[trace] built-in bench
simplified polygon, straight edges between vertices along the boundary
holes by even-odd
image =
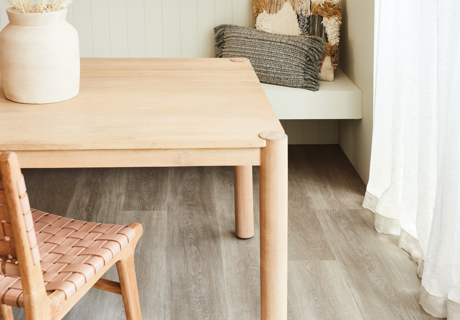
[[[362,119],[362,92],[341,70],[337,70],[335,74],[335,80],[332,82],[321,81],[319,91],[313,92],[308,90],[267,84],[262,85],[277,115],[280,120],[320,120],[332,119],[336,120],[341,119]]]

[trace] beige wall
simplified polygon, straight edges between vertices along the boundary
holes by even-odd
[[[374,41],[374,0],[342,0],[343,12],[343,23],[341,28],[340,51],[340,67],[345,73],[363,92],[363,120],[343,120],[339,121],[339,144],[365,183],[367,183],[369,178],[369,174],[372,132],[373,110],[373,63]]]

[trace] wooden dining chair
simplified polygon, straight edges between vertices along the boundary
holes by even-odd
[[[0,153],[0,319],[13,320],[11,306],[24,308],[26,320],[39,320],[62,319],[83,296],[92,287],[122,295],[127,319],[141,319],[141,315],[134,263],[135,248],[143,230],[141,224],[133,223],[128,226],[96,223],[76,220],[47,213],[30,208],[24,179],[15,153]],[[115,282],[101,278],[108,269],[116,263],[120,282]]]

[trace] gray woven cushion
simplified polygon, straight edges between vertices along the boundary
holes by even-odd
[[[326,48],[322,43],[322,38],[311,36],[292,36],[268,33],[263,31],[232,25],[221,25],[214,28],[214,32],[216,43],[216,57],[226,58],[245,57],[249,59],[260,81],[262,82],[317,91],[319,88],[319,82],[320,64],[322,60],[322,55]]]

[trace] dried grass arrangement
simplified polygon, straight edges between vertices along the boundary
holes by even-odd
[[[5,0],[10,4],[17,10],[21,13],[42,13],[59,11],[63,9],[68,7],[72,0],[51,0],[53,1],[45,0],[38,0],[38,4],[33,4],[31,0]]]

